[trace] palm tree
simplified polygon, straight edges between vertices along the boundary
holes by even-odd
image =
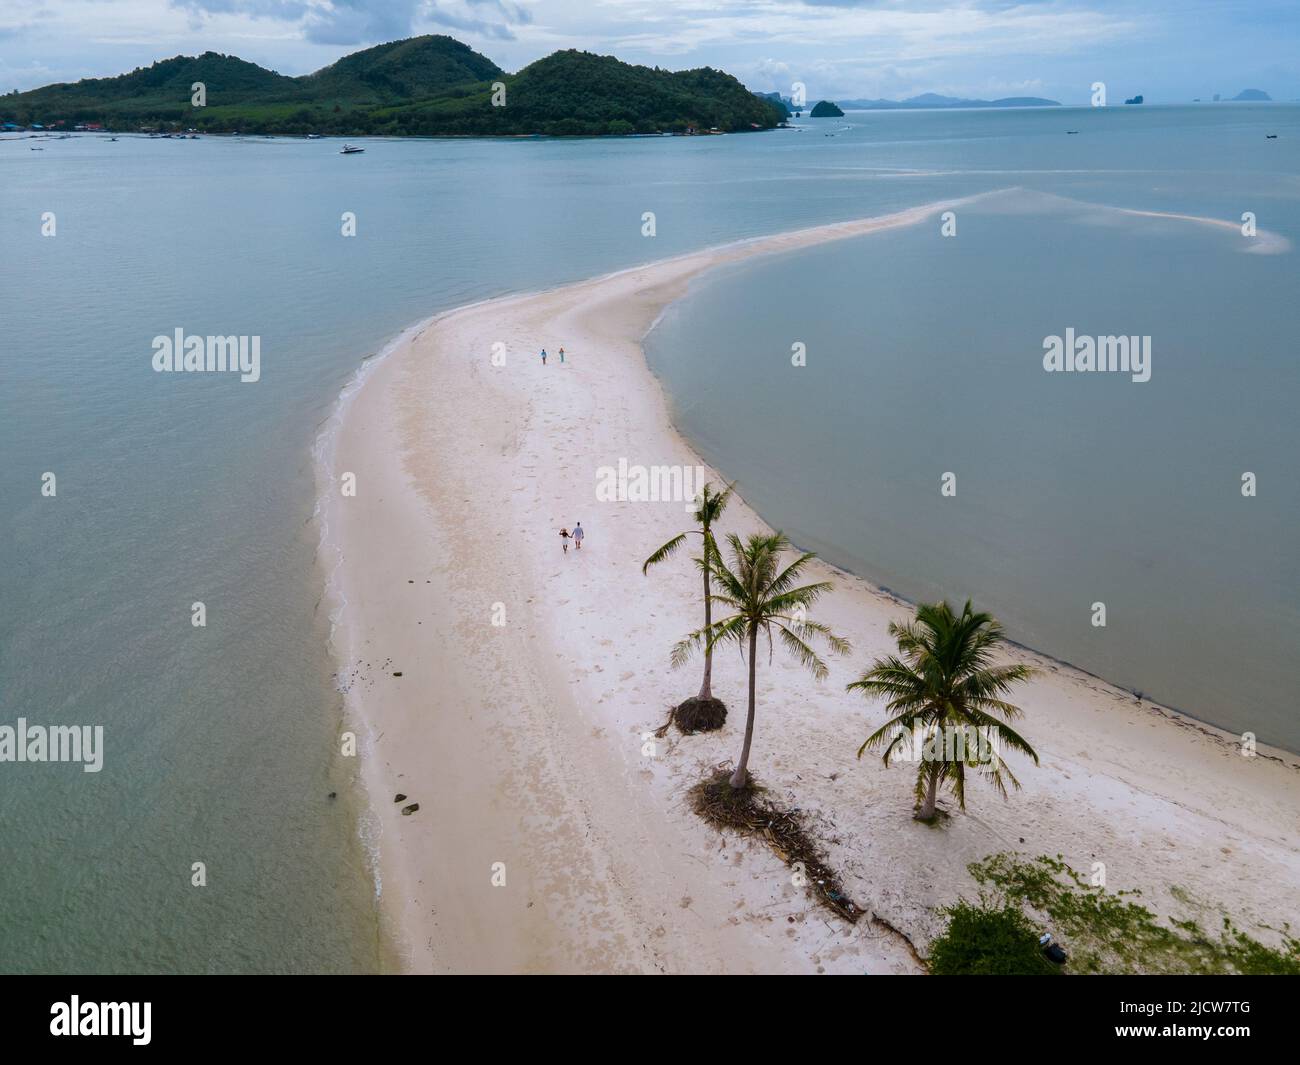
[[[828,675],[827,666],[809,644],[808,637],[825,639],[835,654],[848,654],[851,648],[848,642],[830,631],[825,625],[807,620],[805,611],[832,587],[826,582],[800,586],[795,584],[814,555],[806,552],[781,570],[781,552],[791,546],[782,532],[766,535],[756,533],[743,542],[733,533],[727,537],[733,561],[729,567],[714,546],[706,563],[716,577],[719,588],[713,598],[735,612],[688,635],[673,648],[673,666],[681,666],[700,646],[708,653],[721,642],[736,642],[749,659],[748,713],[741,757],[729,781],[733,788],[744,788],[748,782],[747,768],[752,742],[755,718],[757,640],[760,632],[767,636],[771,655],[774,627],[783,645],[820,680]]]
[[[969,766],[990,780],[1005,799],[1008,784],[1019,790],[1020,784],[998,752],[1001,744],[1029,755],[1038,765],[1038,757],[1029,744],[1005,724],[1023,712],[1003,699],[1013,685],[1031,676],[1034,670],[1024,665],[991,665],[992,651],[1006,640],[1001,626],[989,613],[973,612],[969,600],[959,617],[946,602],[917,606],[915,621],[888,626],[901,654],[882,658],[846,689],[884,697],[892,719],[866,739],[857,754],[884,746],[883,762],[887,767],[893,755],[921,749],[916,786],[918,820],[929,821],[935,816],[938,787],[947,781],[964,811],[965,769]],[[952,745],[939,752],[941,744],[954,742],[963,749],[954,758]],[[975,745],[975,754],[967,749],[968,741]]]
[[[655,551],[643,564],[643,574],[647,573],[650,567],[669,559],[694,534],[702,537],[702,554],[695,561],[703,576],[705,629],[711,626],[712,601],[709,559],[718,553],[713,528],[725,509],[735,486],[730,484],[720,492],[707,482],[702,489],[694,519],[700,527],[680,533]],[[712,648],[707,648],[704,655],[703,679],[699,695],[693,700],[688,699],[674,709],[673,714],[683,731],[720,728],[726,719],[726,705],[713,697],[711,690]]]

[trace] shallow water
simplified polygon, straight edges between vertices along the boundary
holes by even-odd
[[[796,542],[912,600],[971,599],[1003,620],[1013,638],[1215,724],[1300,750],[1300,717],[1294,703],[1300,628],[1295,530],[1300,520],[1300,425],[1293,416],[1300,375],[1289,341],[1300,325],[1293,254],[1250,254],[1240,234],[1184,221],[1135,217],[1050,196],[1020,192],[960,208],[955,238],[942,237],[940,220],[746,265],[708,278],[664,316],[646,347],[673,398],[678,422],[710,462],[737,479],[746,498]],[[1043,339],[1071,329],[1092,336],[1121,334],[1151,337],[1150,373],[1045,373]],[[1256,476],[1257,495],[1241,494],[1246,471]],[[806,349],[806,365],[791,365],[796,342]]]

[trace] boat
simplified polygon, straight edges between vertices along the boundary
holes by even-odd
[[[322,139],[322,135],[315,133],[310,133],[305,136],[308,140]]]
[[[364,148],[348,144],[345,144],[341,150],[340,154],[357,154],[362,153],[366,150]]]

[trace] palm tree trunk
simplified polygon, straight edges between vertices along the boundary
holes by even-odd
[[[936,767],[929,770],[929,777],[926,794],[921,807],[915,816],[919,820],[928,821],[934,818],[936,812],[937,790],[939,775]]]
[[[750,753],[755,717],[756,659],[757,627],[752,626],[749,636],[749,680],[748,709],[745,736],[740,761],[730,779],[730,785],[734,788],[744,788],[748,782],[747,764]]]
[[[712,649],[706,645],[704,657],[704,668],[703,681],[699,696],[700,700],[712,700],[711,689],[711,679]],[[703,575],[704,589],[705,622],[703,631],[708,632],[711,627],[711,585],[709,572],[706,567]],[[708,557],[706,545],[705,559],[707,565]]]

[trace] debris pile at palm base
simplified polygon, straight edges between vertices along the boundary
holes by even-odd
[[[750,776],[748,786],[737,790],[729,784],[730,768],[717,766],[712,774],[692,787],[688,793],[692,808],[696,814],[717,827],[764,840],[787,866],[801,870],[814,896],[820,903],[851,924],[856,923],[865,913],[847,897],[837,876],[829,867],[795,812],[783,810],[764,798],[765,790]]]
[[[654,733],[659,738],[663,738],[674,723],[684,735],[721,729],[726,721],[727,711],[724,703],[717,699],[694,697],[686,700],[670,711],[667,721]]]

